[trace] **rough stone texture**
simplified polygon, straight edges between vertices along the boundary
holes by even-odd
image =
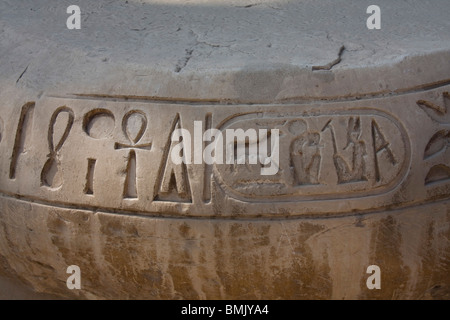
[[[3,1],[0,5],[0,209],[0,276],[9,287],[12,279],[45,294],[71,298],[106,299],[446,299],[450,298],[450,28],[447,1],[377,1],[382,10],[382,30],[372,31],[365,28],[367,1],[103,1],[78,1],[83,16],[81,30],[66,30],[66,3],[46,1]],[[280,129],[280,161],[277,175],[260,176],[261,164],[172,165],[170,134],[179,127],[194,133],[194,121],[201,121],[204,129]],[[82,291],[66,289],[66,267],[77,264],[82,269]],[[381,267],[381,290],[366,289],[366,267],[374,264]],[[315,70],[339,57],[341,61],[329,70]]]
[[[3,300],[38,300],[60,300],[64,299],[60,296],[56,296],[43,293],[38,293],[26,286],[22,283],[14,279],[7,278],[0,276],[0,299]]]

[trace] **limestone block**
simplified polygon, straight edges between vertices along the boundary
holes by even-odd
[[[381,31],[365,28],[366,6],[357,1],[292,2],[288,1],[116,1],[78,1],[83,17],[80,31],[66,29],[66,5],[46,0],[34,5],[6,1],[0,4],[0,111],[0,276],[19,281],[36,291],[52,296],[91,299],[450,299],[450,31],[444,1],[437,1],[430,7],[417,0],[409,15],[393,16],[406,8],[391,1],[378,1],[384,13]],[[82,271],[82,289],[68,290],[66,268],[76,264]],[[370,290],[366,284],[370,264],[381,269],[381,289]],[[227,133],[242,131],[247,137],[241,141],[227,138]],[[203,139],[208,129],[213,129],[225,139]],[[185,161],[177,164],[172,155],[182,146]],[[204,161],[205,150],[215,150],[216,162]],[[341,17],[352,17],[342,26]]]

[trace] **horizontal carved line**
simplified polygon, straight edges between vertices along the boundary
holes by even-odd
[[[104,207],[54,202],[43,199],[13,194],[8,192],[0,191],[0,197],[15,199],[22,202],[31,203],[44,206],[75,210],[90,211],[95,213],[99,212],[109,214],[116,214],[124,216],[135,216],[145,218],[174,219],[193,220],[223,220],[228,221],[232,220],[247,221],[284,220],[324,219],[339,218],[372,214],[390,212],[417,207],[424,205],[435,204],[450,200],[450,195],[442,195],[428,199],[419,203],[411,202],[364,210],[354,210],[350,212],[338,213],[333,213],[319,212],[311,214],[294,214],[290,215],[274,214],[242,216],[234,216],[230,215],[226,216],[208,215],[194,215],[172,214],[153,212],[127,210],[123,209],[115,209]]]
[[[426,91],[450,85],[450,79],[447,79],[412,87],[394,90],[384,90],[353,95],[314,97],[295,97],[276,100],[270,103],[259,101],[254,101],[250,102],[234,99],[196,99],[176,98],[153,96],[125,95],[98,94],[96,93],[71,93],[66,96],[48,95],[53,98],[76,99],[101,100],[106,100],[118,102],[141,102],[167,104],[202,105],[252,105],[256,104],[261,105],[286,104],[303,104],[315,102],[321,102],[325,103],[332,102],[342,102],[360,100],[366,100],[380,98],[385,98],[404,95],[413,93]]]

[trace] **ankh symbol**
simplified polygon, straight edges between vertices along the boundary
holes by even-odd
[[[58,154],[67,138],[69,134],[73,124],[74,120],[74,114],[72,110],[66,106],[62,106],[57,109],[53,114],[50,120],[48,132],[48,143],[50,152],[47,156],[48,158],[43,167],[41,174],[41,185],[53,188],[59,188],[62,184],[62,180],[59,175],[58,168],[59,159],[58,161],[59,154]],[[54,142],[55,126],[59,116],[63,114],[63,113],[67,113],[67,123],[63,133],[59,141],[55,146]]]
[[[130,142],[130,144],[125,144],[116,142],[114,146],[114,150],[126,149],[130,149],[127,164],[127,170],[124,188],[124,198],[132,199],[137,198],[136,167],[136,154],[135,149],[147,150],[151,150],[151,143],[138,144],[147,129],[147,119],[145,115],[142,111],[132,110],[125,115],[122,122],[122,129],[125,135]]]

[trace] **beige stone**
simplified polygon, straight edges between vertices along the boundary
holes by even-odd
[[[68,30],[64,23],[67,17],[64,5],[44,0],[31,11],[27,4],[6,1],[0,5],[0,98],[0,276],[51,296],[94,299],[450,299],[450,32],[446,17],[447,1],[437,1],[430,7],[415,0],[416,8],[407,16],[401,4],[378,0],[383,13],[382,30],[367,30],[365,7],[330,1],[309,3],[285,1],[181,1],[101,2],[78,1],[84,18],[80,30]],[[181,127],[194,135],[196,120],[205,129],[279,130],[279,162],[275,175],[261,175],[261,164],[211,164],[173,164],[170,155],[175,143],[170,140],[174,130]],[[82,270],[82,290],[68,290],[66,268],[77,264]],[[368,290],[366,267],[377,264],[381,270],[381,289]],[[37,16],[47,16],[45,25]]]

